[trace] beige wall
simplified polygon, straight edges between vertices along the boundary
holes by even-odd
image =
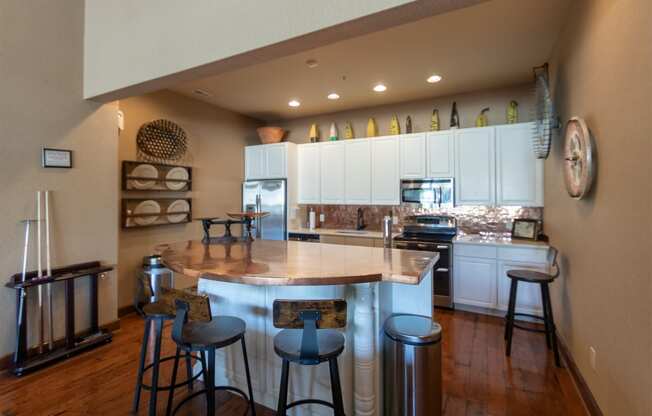
[[[257,121],[169,91],[163,91],[142,96],[121,100],[119,105],[125,116],[125,130],[120,133],[119,160],[136,160],[136,137],[138,130],[143,123],[161,118],[168,119],[180,125],[186,132],[190,140],[189,159],[186,163],[193,168],[193,191],[187,194],[193,201],[193,216],[224,216],[227,210],[238,210],[240,206],[241,186],[244,170],[244,146],[258,143],[256,131]],[[132,305],[135,277],[144,256],[150,255],[155,244],[202,238],[201,223],[194,222],[189,224],[169,225],[135,229],[120,229],[119,244],[119,307]],[[121,192],[125,197],[157,197],[184,196],[184,193],[139,193],[131,192]],[[219,233],[223,231],[220,227],[215,227],[214,232]]]
[[[20,271],[22,228],[18,221],[34,216],[36,189],[52,189],[53,245],[53,264],[57,266],[96,259],[115,265],[117,260],[118,192],[116,104],[101,105],[82,100],[83,40],[84,1],[80,0],[62,2],[40,1],[23,2],[0,0],[0,132],[0,188],[3,194],[0,221],[0,273],[4,282],[8,276]],[[15,331],[15,292],[3,286],[0,290],[0,357],[14,351]],[[106,323],[117,319],[117,286],[114,273],[100,283],[100,322]],[[69,149],[73,151],[74,168],[69,170],[40,168],[41,147]],[[87,282],[80,281],[77,291],[77,330],[83,329],[89,319],[86,301]],[[56,334],[62,336],[64,332],[62,288],[55,289]],[[35,253],[31,266],[35,268]]]
[[[353,127],[355,137],[365,137],[369,117],[374,117],[378,127],[380,135],[388,134],[391,117],[395,114],[398,116],[401,127],[401,132],[405,132],[405,118],[410,115],[414,132],[429,131],[432,112],[434,108],[439,108],[440,128],[444,130],[449,128],[452,102],[456,101],[462,127],[473,127],[475,123],[475,118],[483,108],[490,107],[489,120],[491,125],[504,124],[506,117],[506,108],[510,100],[516,100],[519,104],[520,121],[530,121],[533,109],[533,96],[530,84],[493,90],[488,90],[456,95],[360,109],[283,121],[271,124],[281,126],[289,130],[286,140],[300,143],[309,142],[308,134],[311,123],[317,123],[320,130],[320,136],[322,140],[327,140],[331,122],[336,122],[340,136],[343,137],[345,122],[350,121]]]
[[[553,284],[553,305],[559,330],[605,415],[650,415],[652,411],[652,339],[651,230],[650,177],[652,116],[651,97],[652,56],[650,48],[652,38],[650,1],[644,0],[580,0],[571,9],[566,28],[555,50],[551,67],[555,98],[564,123],[572,116],[583,116],[595,137],[597,156],[597,176],[593,191],[584,201],[572,200],[565,191],[562,174],[562,138],[556,138],[550,158],[546,161],[545,172],[546,227],[552,243],[561,250],[563,271],[561,279]],[[592,370],[589,360],[589,345],[597,349],[597,369]]]

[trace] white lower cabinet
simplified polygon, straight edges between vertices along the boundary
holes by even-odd
[[[511,279],[507,277],[507,271],[517,269],[523,269],[547,272],[547,264],[542,264],[507,261],[498,261],[498,302],[497,309],[505,311],[508,309]],[[542,302],[540,285],[524,282],[518,282],[516,308],[516,312],[529,314],[542,315]]]
[[[548,250],[546,246],[522,247],[499,247],[483,244],[467,244],[454,244],[454,301],[456,305],[461,307],[465,305],[484,308],[491,310],[507,311],[508,305],[511,280],[507,276],[507,271],[514,269],[525,269],[545,272],[549,270],[546,258]],[[517,291],[516,312],[538,315],[542,315],[542,309],[540,285],[523,282],[519,282]]]
[[[469,305],[490,308],[494,308],[496,304],[496,260],[483,258],[456,256],[454,262],[455,277],[454,284],[454,302]]]

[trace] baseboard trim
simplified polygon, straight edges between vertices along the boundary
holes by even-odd
[[[0,371],[7,370],[11,368],[13,359],[13,353],[11,354],[0,357]],[[100,326],[101,329],[113,332],[120,329],[120,320],[117,320]],[[81,337],[86,336],[90,334],[90,329],[87,329],[76,334],[76,336]],[[54,342],[55,348],[64,345],[65,339],[59,339]],[[36,353],[38,347],[33,347],[29,349],[28,354]]]
[[[136,312],[136,310],[134,306],[132,305],[127,305],[129,306],[120,307],[118,310],[118,318],[121,318],[125,316]]]
[[[603,416],[603,414],[589,387],[574,360],[567,346],[557,332],[558,346],[564,362],[565,362],[573,381],[587,410],[591,416]]]

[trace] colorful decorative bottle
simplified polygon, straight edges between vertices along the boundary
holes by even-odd
[[[329,141],[337,141],[338,139],[338,133],[337,128],[335,122],[331,123],[329,137]]]
[[[351,122],[347,121],[345,124],[344,139],[353,139],[354,137],[353,128],[351,124]]]
[[[440,127],[440,123],[438,110],[437,109],[433,109],[431,120],[430,132],[431,131],[439,131]]]
[[[482,109],[480,113],[476,119],[476,124],[475,122],[476,127],[484,127],[488,126],[488,118],[487,113],[489,110],[488,106],[487,108]]]
[[[374,118],[369,118],[367,126],[367,137],[376,137],[378,134],[378,129]]]
[[[389,133],[393,135],[397,135],[400,134],[400,127],[398,119],[396,115],[393,115],[390,124]]]
[[[515,100],[511,100],[509,104],[507,110],[507,124],[513,124],[518,123],[518,104]]]
[[[319,131],[317,125],[314,123],[313,123],[310,128],[309,133],[309,138],[311,143],[319,142]]]

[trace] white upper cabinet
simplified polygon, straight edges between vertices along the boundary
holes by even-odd
[[[414,134],[410,134],[399,136],[400,150],[400,177],[403,179],[421,179],[426,177],[426,144],[425,133],[418,133]]]
[[[360,140],[345,141],[345,204],[371,204],[371,145],[369,140],[365,139],[358,139]]]
[[[321,203],[326,204],[345,204],[345,142],[331,142],[320,144],[320,158],[321,172],[320,176],[321,190]]]
[[[293,143],[284,142],[274,144],[250,146],[245,147],[245,179],[266,179],[287,178],[288,172],[288,152],[289,146],[294,146]]]
[[[320,187],[320,148],[318,144],[314,143],[312,144],[303,144],[297,146],[298,165],[298,203],[309,204],[317,204],[321,202]]]
[[[494,128],[471,128],[454,131],[455,155],[455,196],[457,205],[494,205],[495,201],[495,147]]]
[[[496,170],[497,190],[496,205],[543,206],[543,160],[535,158],[531,145],[531,138],[534,127],[532,123],[523,123],[519,124],[499,126],[495,128],[496,134],[497,172]]]
[[[264,148],[261,144],[260,146],[251,146],[245,147],[245,179],[260,179],[264,177],[265,173],[265,155]]]
[[[454,133],[450,131],[427,132],[426,137],[427,173],[428,178],[450,178],[454,177]]]
[[[372,204],[383,205],[399,205],[400,188],[399,145],[398,136],[386,136],[369,139],[371,143],[371,188]]]

